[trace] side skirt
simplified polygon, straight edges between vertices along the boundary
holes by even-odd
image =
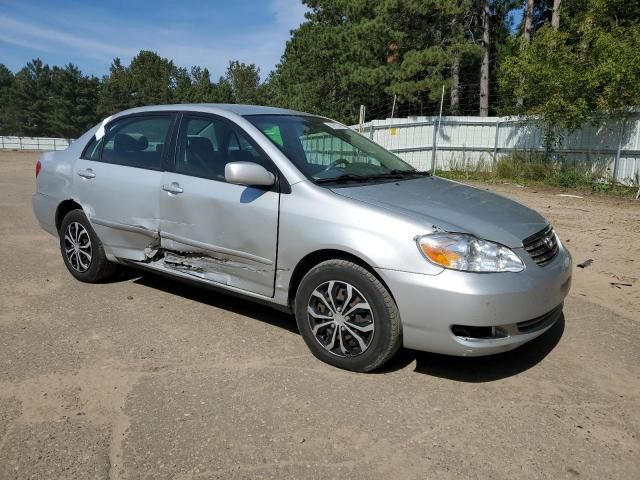
[[[174,279],[184,283],[204,288],[221,293],[225,293],[261,304],[289,314],[293,313],[292,309],[287,305],[283,305],[275,302],[273,298],[267,297],[226,285],[192,276],[175,269],[166,267],[159,263],[145,263],[119,258],[119,263],[144,271],[160,275],[164,277]]]

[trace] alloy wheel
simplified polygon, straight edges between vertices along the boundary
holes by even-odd
[[[92,246],[90,237],[88,232],[84,226],[77,222],[71,222],[67,227],[64,237],[64,249],[68,262],[73,269],[81,273],[86,272],[89,268],[91,264],[92,254]]]
[[[317,342],[326,350],[334,355],[342,357],[352,357],[364,353],[371,345],[375,331],[375,323],[371,306],[363,294],[351,284],[343,281],[332,280],[319,285],[311,294],[308,305],[308,320],[313,335]]]

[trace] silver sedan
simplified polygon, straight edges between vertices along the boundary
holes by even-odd
[[[294,313],[303,339],[316,357],[340,368],[366,372],[381,366],[403,345],[407,348],[460,356],[485,355],[513,349],[547,331],[560,316],[570,285],[572,262],[570,254],[547,221],[536,212],[507,198],[418,171],[391,153],[338,122],[309,114],[267,107],[204,104],[144,107],[128,110],[105,119],[63,151],[44,153],[36,165],[37,189],[32,203],[40,226],[58,238],[64,263],[73,276],[83,282],[99,282],[112,275],[118,264],[126,264],[234,294]]]

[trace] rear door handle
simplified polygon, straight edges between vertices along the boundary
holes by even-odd
[[[184,192],[184,189],[180,187],[179,183],[175,182],[170,183],[172,184],[163,184],[162,187],[163,190],[168,192],[172,194],[179,194]]]
[[[80,170],[76,173],[81,177],[82,177],[86,179],[91,179],[96,177],[96,175],[91,168],[88,168],[84,170]]]

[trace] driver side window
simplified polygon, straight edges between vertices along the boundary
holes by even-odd
[[[261,152],[256,149],[244,133],[238,128],[223,120],[211,117],[204,117],[185,115],[181,123],[179,131],[177,155],[174,169],[178,173],[221,181],[225,181],[225,168],[227,163],[239,161],[255,162],[269,169],[269,163]]]

